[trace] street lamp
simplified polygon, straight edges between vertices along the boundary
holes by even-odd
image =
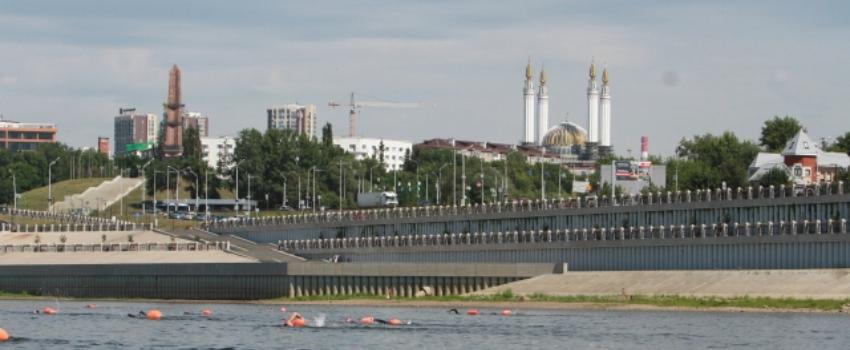
[[[236,202],[235,204],[235,208],[234,208],[237,214],[239,213],[240,208],[239,201],[240,203],[239,184],[239,166],[245,161],[244,159],[239,161],[235,164],[236,174],[235,200]]]
[[[50,212],[53,212],[53,206],[52,185],[52,166],[56,164],[55,163],[61,159],[61,157],[57,157],[57,158],[50,162],[48,166],[49,173],[48,180],[48,191],[49,189],[48,198],[48,207]]]
[[[174,192],[175,196],[174,203],[175,201],[175,213],[179,208],[179,201],[180,179],[181,177],[180,170],[176,168],[171,166],[167,166],[168,170],[173,170],[175,173],[177,178]]]
[[[195,204],[195,215],[197,215],[198,211],[198,196],[199,182],[198,175],[190,168],[188,167],[183,170],[190,173],[194,176],[195,180],[194,194]]]
[[[157,185],[157,174],[162,172],[160,171],[155,169],[154,171],[153,180],[153,205],[152,212],[154,216],[157,214],[157,202],[156,198],[157,188],[156,183]]]
[[[150,160],[144,164],[141,168],[143,181],[142,204],[142,215],[146,215],[146,186],[147,180],[145,175],[145,171],[146,167],[150,165],[153,160]]]
[[[438,205],[441,204],[441,195],[442,189],[441,191],[442,182],[441,177],[442,179],[442,173],[443,169],[449,165],[451,165],[449,163],[445,163],[440,167],[438,169],[438,180],[436,188],[437,192],[437,197],[436,201]]]
[[[13,197],[13,207],[16,211],[17,207],[17,196],[18,198],[17,191],[16,180],[16,176],[13,170],[12,169],[8,169],[8,170],[12,177]]]
[[[376,164],[369,168],[369,172],[370,186],[370,192],[373,192],[373,168],[374,168],[381,165],[382,164]]]

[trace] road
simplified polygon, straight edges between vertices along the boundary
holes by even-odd
[[[306,261],[303,258],[287,253],[278,250],[275,246],[268,244],[260,244],[232,235],[222,235],[198,229],[180,229],[169,231],[160,229],[162,233],[174,235],[175,237],[191,240],[198,239],[202,241],[221,241],[230,242],[231,248],[231,252],[240,255],[255,259],[261,262],[295,262]]]

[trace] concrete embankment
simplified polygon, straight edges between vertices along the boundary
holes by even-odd
[[[753,297],[813,299],[841,299],[850,298],[850,269],[821,269],[819,270],[733,270],[711,271],[637,271],[569,272],[562,274],[547,274],[486,289],[471,294],[482,295],[492,294],[510,290],[517,295],[529,295],[537,293],[553,296],[592,296],[625,294],[630,295],[672,295],[692,297],[722,297],[726,298],[747,296]]]

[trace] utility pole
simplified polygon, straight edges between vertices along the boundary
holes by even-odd
[[[142,204],[142,215],[143,217],[146,213],[146,188],[147,180],[145,174],[146,176],[146,172],[145,170],[147,166],[151,164],[152,160],[150,160],[144,164],[141,168],[143,181]]]
[[[457,152],[455,149],[453,152],[453,163],[452,161],[453,169],[452,194],[453,206],[457,206],[456,186],[457,184],[457,163],[456,165]]]
[[[56,164],[55,163],[61,159],[61,157],[57,157],[57,158],[50,162],[48,168],[49,172],[48,181],[48,191],[49,189],[48,198],[48,208],[50,212],[53,212],[53,206],[52,185],[52,166]]]
[[[12,177],[13,197],[13,207],[16,211],[17,209],[17,192],[16,179],[16,175],[12,169],[9,169],[10,174],[11,172]]]
[[[485,194],[484,196],[485,190],[485,178],[483,169],[483,165],[484,161],[483,158],[479,158],[480,170],[479,169],[480,174],[481,188],[481,197],[480,204],[482,205],[484,204],[484,200]]]
[[[343,192],[342,188],[343,178],[343,162],[341,159],[339,162],[339,181],[338,185],[339,191],[339,212],[341,216],[343,209]],[[371,183],[370,185],[370,191],[371,189]],[[371,175],[370,176],[370,182],[371,180]],[[370,172],[371,174],[371,169],[370,168]]]
[[[466,196],[467,198],[466,191],[467,193],[466,187],[466,183],[465,162],[465,155],[461,154],[461,163],[462,193],[461,206],[465,206],[466,204]]]
[[[208,192],[208,169],[205,169],[205,221],[209,221],[209,208],[208,199],[209,201]]]

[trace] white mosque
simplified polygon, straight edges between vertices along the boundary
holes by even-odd
[[[587,94],[587,130],[576,124],[567,121],[554,126],[550,127],[548,116],[548,88],[545,70],[541,69],[539,80],[539,87],[535,92],[532,67],[530,59],[525,69],[524,102],[524,133],[522,141],[523,146],[535,146],[545,148],[547,152],[552,152],[564,155],[573,155],[588,159],[594,159],[601,155],[612,153],[611,134],[611,97],[607,67],[602,71],[602,86],[600,90],[597,84],[597,71],[594,63],[590,64]],[[536,94],[537,99],[536,108],[534,99]]]

